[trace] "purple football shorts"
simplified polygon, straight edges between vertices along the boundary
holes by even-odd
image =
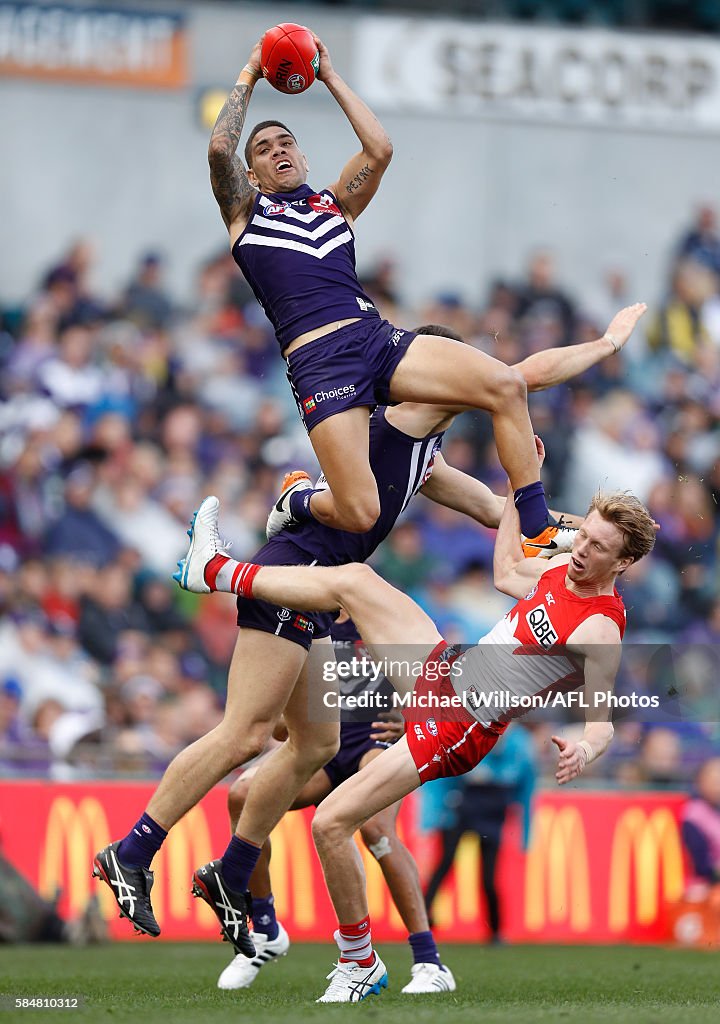
[[[337,788],[347,779],[356,774],[360,767],[360,762],[365,753],[375,749],[384,750],[392,744],[371,739],[372,723],[368,722],[346,722],[341,724],[340,741],[340,747],[337,754],[323,768],[329,778],[333,789]]]
[[[416,335],[412,332],[398,329],[379,317],[359,320],[306,344],[289,354],[287,374],[302,420],[308,433],[323,420],[357,406],[372,406],[389,403],[389,385],[394,372]]]
[[[329,636],[334,616],[326,612],[299,612],[261,600],[252,600],[242,597],[237,598],[237,624],[242,627],[261,631],[288,639],[309,650],[313,640]],[[289,538],[280,534],[263,546],[249,561],[261,565],[288,566],[306,566],[313,563],[312,556],[296,547]]]

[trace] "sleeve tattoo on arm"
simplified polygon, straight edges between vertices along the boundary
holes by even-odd
[[[367,163],[346,186],[346,191],[348,194],[352,194],[360,188],[373,172],[369,165]]]
[[[213,130],[210,143],[211,185],[225,222],[228,226],[242,211],[256,193],[249,181],[244,167],[236,152],[245,119],[251,91],[247,85],[241,84],[234,87],[219,115]]]

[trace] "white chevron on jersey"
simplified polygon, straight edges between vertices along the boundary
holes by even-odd
[[[312,230],[255,214],[250,223],[253,225],[278,232],[283,232],[314,241],[341,225],[345,225],[343,218],[336,216],[331,217],[324,223]]]
[[[237,247],[253,245],[275,248],[289,249],[305,253],[320,260],[332,251],[348,241],[353,240],[350,231],[345,231],[318,248],[314,248],[310,245],[281,238],[272,238],[249,234],[243,236]]]

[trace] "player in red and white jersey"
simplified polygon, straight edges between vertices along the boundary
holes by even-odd
[[[450,677],[455,692],[464,697],[464,704],[481,724],[487,727],[505,723],[526,709],[531,699],[578,688],[584,681],[583,663],[572,653],[577,631],[587,620],[596,618],[593,628],[602,628],[605,639],[598,639],[597,643],[615,643],[623,638],[626,618],[624,605],[618,593],[579,597],[568,578],[570,555],[552,559],[552,565],[544,571],[529,593],[472,648],[457,661],[456,669]],[[518,584],[524,586],[523,577],[518,573]],[[531,571],[535,575],[537,567],[532,564]],[[552,657],[546,656],[552,648]]]
[[[496,540],[494,562],[495,587],[518,600],[512,610],[479,644],[464,653],[443,641],[430,617],[409,597],[391,586],[362,564],[328,568],[243,565],[244,597],[280,603],[302,610],[331,611],[343,607],[353,619],[367,646],[399,693],[414,693],[405,737],[337,789],[320,806],[313,822],[313,833],[339,924],[335,937],[341,954],[321,1002],[356,1002],[388,984],[384,966],[372,949],[364,873],[352,834],[373,815],[433,778],[462,774],[475,766],[498,741],[515,709],[504,707],[511,698],[584,687],[591,708],[582,741],[552,737],[560,751],[556,780],[562,785],[577,777],[590,762],[605,751],[613,735],[607,700],[597,708],[592,694],[612,691],[619,662],[625,620],[623,604],[614,587],[617,576],[654,547],[655,523],[638,499],[627,493],[595,496],[570,553],[548,560],[523,557],[517,511],[511,501],[506,502]]]

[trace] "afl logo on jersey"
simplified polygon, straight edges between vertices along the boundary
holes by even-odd
[[[263,214],[268,217],[280,216],[288,210],[288,204],[284,203],[274,203],[263,207]]]
[[[314,212],[319,213],[328,213],[340,216],[342,212],[334,202],[331,196],[327,195],[312,195],[307,198],[307,203]]]
[[[437,724],[434,718],[430,718],[426,720],[425,724],[428,731],[432,736],[438,736],[438,729]]]

